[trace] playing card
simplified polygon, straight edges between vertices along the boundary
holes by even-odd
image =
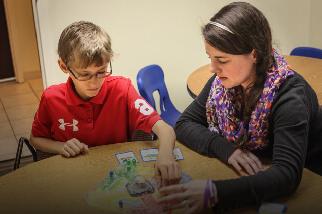
[[[138,161],[135,156],[135,155],[132,151],[128,151],[130,152],[120,153],[115,154],[117,158],[120,163],[121,164],[127,163],[125,162],[127,161],[131,161],[135,160],[137,163]]]
[[[151,161],[156,161],[157,159],[158,153],[158,149],[154,148],[150,149],[143,149],[141,150],[141,154],[142,160],[146,162]]]
[[[178,148],[174,148],[173,152],[175,156],[175,159],[178,160],[184,160],[183,154],[182,153],[180,149],[181,148],[176,147]]]
[[[146,162],[151,161],[156,161],[157,159],[158,154],[158,150],[157,148],[154,148],[150,149],[143,149],[141,150],[141,154],[142,160]],[[180,149],[181,148],[175,148],[173,151],[173,153],[175,157],[176,160],[184,160],[183,154],[182,153]]]

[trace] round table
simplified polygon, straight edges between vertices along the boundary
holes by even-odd
[[[285,56],[286,60],[289,64],[291,68],[303,76],[309,83],[315,91],[318,97],[319,103],[322,104],[322,59],[311,58],[307,57],[293,56]],[[189,76],[187,80],[187,88],[190,95],[194,98],[199,94],[211,76],[215,75],[210,72],[210,64],[201,66],[201,67],[192,72]]]
[[[157,143],[147,141],[145,142],[133,142],[107,145],[91,148],[88,154],[79,156],[74,158],[64,158],[58,155],[30,164],[6,175],[0,177],[0,213],[47,213],[107,213],[96,208],[89,206],[85,200],[86,194],[94,188],[98,183],[104,179],[109,170],[117,166],[118,162],[115,156],[116,153],[121,152],[133,151],[141,165],[153,166],[155,162],[143,162],[140,155],[140,149],[153,148],[159,147]],[[194,179],[206,179],[210,178],[216,180],[232,178],[238,178],[237,174],[230,168],[215,158],[210,158],[200,155],[177,142],[175,146],[180,148],[184,157],[179,163],[185,173],[189,174]],[[304,208],[309,207],[314,210],[322,210],[321,196],[322,194],[322,177],[310,171],[305,169],[303,175],[301,183],[297,191],[291,196],[281,200],[288,205],[288,212],[293,213]],[[237,213],[256,213],[256,209],[248,209],[239,210]]]

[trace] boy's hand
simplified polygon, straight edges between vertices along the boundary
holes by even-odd
[[[82,153],[87,153],[88,151],[88,147],[86,144],[82,143],[78,140],[76,138],[72,138],[64,143],[61,151],[60,154],[67,158],[76,156]]]
[[[158,182],[161,186],[165,186],[179,183],[179,182],[181,178],[181,169],[179,165],[175,160],[172,154],[167,156],[159,154],[156,164],[156,168],[155,172]]]

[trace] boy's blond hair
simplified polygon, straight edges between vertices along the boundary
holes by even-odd
[[[78,21],[80,22],[75,22],[66,27],[61,34],[58,45],[58,55],[67,66],[75,66],[79,68],[85,68],[93,64],[100,66],[110,61],[113,55],[113,52],[111,48],[111,40],[109,36],[103,29],[96,25],[90,22],[82,21]]]

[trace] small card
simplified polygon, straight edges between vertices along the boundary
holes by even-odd
[[[157,159],[158,154],[158,150],[157,148],[154,148],[150,149],[142,149],[141,152],[141,156],[143,161],[147,162],[152,161],[156,161]],[[173,153],[175,157],[176,160],[184,160],[184,158],[180,149],[181,148],[175,148],[173,151]]]
[[[141,156],[143,161],[147,162],[152,161],[156,161],[157,159],[158,153],[158,149],[154,148],[150,149],[142,149],[141,152]]]
[[[176,147],[178,148],[174,148],[173,153],[175,155],[175,159],[178,160],[184,160],[183,154],[182,153],[180,149],[181,148]]]
[[[117,158],[120,163],[120,164],[124,164],[126,160],[127,162],[128,160],[131,161],[135,160],[137,163],[138,161],[135,156],[135,155],[132,151],[128,151],[130,152],[120,153],[115,154]]]

